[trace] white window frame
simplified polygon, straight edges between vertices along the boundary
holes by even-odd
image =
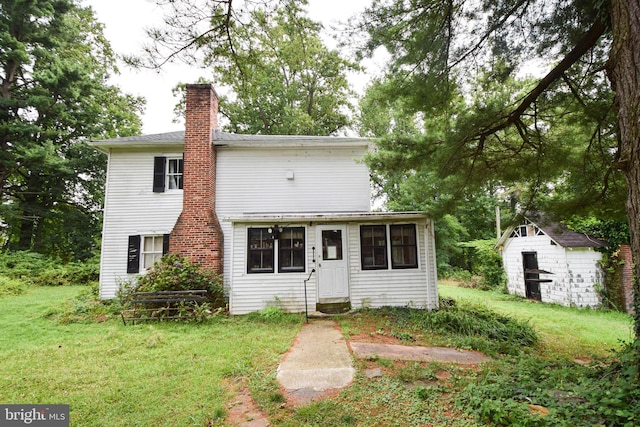
[[[177,188],[172,188],[173,180],[174,177],[179,177],[179,183],[183,185],[184,183],[184,165],[182,157],[173,157],[167,156],[166,161],[166,173],[165,177],[166,187],[166,191],[181,191],[184,189],[179,184]],[[171,165],[174,161],[178,171],[174,172],[171,171]],[[182,171],[179,171],[181,163],[182,165]]]
[[[164,253],[163,251],[164,243],[164,234],[148,234],[146,235],[141,235],[140,250],[140,270],[145,272],[149,270],[154,264],[160,260]],[[147,250],[147,246],[146,244],[149,239],[152,241],[151,246],[151,250]],[[153,262],[148,266],[146,266],[149,256],[153,257]],[[157,242],[159,242],[159,250],[157,250]]]

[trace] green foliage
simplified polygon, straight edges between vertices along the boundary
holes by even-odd
[[[215,272],[204,268],[200,265],[192,262],[178,254],[166,254],[146,274],[138,276],[136,280],[121,287],[119,294],[121,300],[126,303],[132,292],[150,292],[192,290],[204,290],[208,291],[209,304],[214,308],[225,307],[225,302],[222,277]]]
[[[228,34],[223,37],[231,43],[231,48],[221,48],[213,40],[201,47],[204,52],[204,62],[211,67],[213,82],[232,94],[221,97],[220,107],[229,124],[222,123],[223,129],[238,133],[284,135],[332,135],[344,129],[351,122],[348,113],[352,108],[348,98],[353,95],[347,80],[347,72],[359,70],[359,66],[341,56],[339,51],[326,48],[320,36],[321,25],[307,17],[303,4],[297,1],[287,0],[275,5],[273,10],[266,10],[267,6],[243,9],[246,14],[242,20],[251,24],[230,25]]]
[[[99,258],[95,257],[83,262],[70,262],[65,264],[57,260],[38,253],[23,251],[0,253],[0,268],[6,276],[23,281],[26,284],[40,286],[86,285],[97,281],[99,277]]]
[[[447,300],[441,300],[440,309],[432,311],[404,308],[384,308],[377,311],[380,315],[392,317],[394,325],[399,328],[414,328],[430,333],[441,334],[450,337],[459,346],[465,348],[469,347],[490,354],[519,354],[523,349],[535,346],[538,342],[537,334],[529,324],[497,313],[485,307],[466,303],[452,303]]]
[[[0,79],[3,83],[0,107],[0,245],[3,249],[37,251],[66,261],[89,259],[96,248],[100,230],[106,156],[87,146],[86,141],[90,138],[133,134],[141,130],[141,122],[137,114],[142,108],[143,100],[121,93],[118,87],[107,84],[109,75],[116,72],[114,54],[90,8],[81,7],[75,0],[50,0],[32,1],[10,0],[3,2],[0,12]]]
[[[592,216],[586,217],[573,216],[569,220],[565,221],[566,225],[571,229],[578,232],[587,234],[606,241],[609,245],[605,250],[609,253],[616,251],[621,244],[628,244],[630,241],[630,231],[627,221],[600,219]]]
[[[299,314],[286,313],[279,303],[275,305],[271,305],[259,311],[249,313],[246,317],[251,320],[255,321],[257,320],[272,323],[287,324],[294,324],[299,323],[301,319],[301,315]]]
[[[0,268],[4,275],[14,278],[28,280],[41,272],[53,268],[56,262],[42,254],[28,251],[20,251],[12,252],[6,251],[0,253]]]
[[[501,255],[495,249],[495,240],[475,240],[477,241],[465,242],[459,245],[473,250],[469,255],[473,273],[480,275],[480,279],[478,285],[479,288],[485,290],[500,288],[506,286],[506,274],[503,267]]]
[[[474,197],[494,198],[492,206],[562,212],[594,214],[603,218],[619,219],[625,216],[626,181],[616,165],[620,152],[612,90],[605,74],[609,34],[596,24],[598,19],[608,19],[601,5],[554,1],[552,8],[537,1],[514,4],[501,2],[482,2],[477,7],[452,5],[446,2],[408,2],[399,0],[373,2],[355,21],[353,27],[365,33],[360,46],[362,55],[367,55],[382,47],[392,53],[385,75],[373,81],[361,103],[361,134],[380,137],[377,150],[366,159],[382,192],[387,195],[390,207],[419,207],[438,219],[445,214],[454,215],[468,233],[493,230],[488,223],[472,226],[473,209],[467,219],[460,217],[457,206],[474,206],[468,201]],[[568,67],[541,81],[522,77],[533,57],[540,69],[552,69],[566,56]],[[456,254],[445,249],[439,252],[439,268],[446,276],[448,267],[462,265],[455,262]],[[588,44],[583,57],[566,55],[575,45]],[[583,36],[591,28],[602,29],[605,33],[587,41]],[[486,234],[457,241],[487,239],[495,236]],[[484,217],[485,211],[476,209],[478,219]],[[539,35],[532,38],[520,34]]]
[[[7,296],[17,295],[21,294],[25,292],[25,287],[21,280],[4,276],[0,276],[0,298]]]
[[[592,425],[625,426],[635,425],[640,419],[640,387],[638,383],[640,358],[640,344],[636,341],[615,354],[612,362],[597,363],[591,366],[584,366],[559,358],[546,359],[530,356],[526,356],[498,361],[467,385],[457,399],[459,404],[484,422],[502,425],[535,426],[570,425]],[[529,404],[541,406],[549,411],[549,415],[541,416],[531,411]]]
[[[119,306],[112,301],[102,300],[99,296],[99,287],[97,283],[83,289],[75,297],[64,300],[60,306],[46,314],[60,324],[80,323],[91,322],[102,322],[119,313]]]

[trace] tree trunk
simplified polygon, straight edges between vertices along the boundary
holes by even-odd
[[[609,75],[615,95],[615,106],[617,110],[619,128],[620,164],[625,176],[628,187],[627,203],[626,208],[630,227],[632,255],[634,262],[634,273],[633,286],[635,315],[634,320],[634,330],[636,338],[640,340],[640,287],[639,283],[640,273],[640,0],[611,0],[611,13],[613,40],[610,57],[609,70]]]

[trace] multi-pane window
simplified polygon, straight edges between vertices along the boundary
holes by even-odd
[[[183,189],[183,174],[184,162],[182,158],[170,158],[166,161],[168,162],[167,173],[167,183],[168,189]]]
[[[361,239],[361,261],[363,270],[376,269],[385,269],[388,267],[386,225],[364,225],[360,227]]]
[[[268,228],[249,228],[248,233],[249,244],[248,251],[248,265],[247,269],[248,273],[274,273],[274,267],[277,262],[278,268],[278,272],[305,272],[305,227],[286,227],[282,228],[272,227]]]
[[[290,228],[284,228],[280,233],[278,242],[279,248],[279,256],[278,263],[280,272],[296,272],[305,271],[305,267],[304,263],[305,257],[305,244],[304,227],[292,227]]]
[[[401,225],[361,225],[360,230],[361,262],[363,270],[385,269],[389,268],[389,258],[391,261],[391,268],[395,269],[412,268],[418,268],[418,256],[416,232],[416,228],[415,224],[403,224]]]
[[[142,248],[141,255],[142,260],[141,263],[143,269],[146,270],[150,269],[154,264],[160,260],[164,252],[163,250],[164,246],[164,235],[153,235],[151,236],[143,236]]]
[[[183,181],[184,161],[182,157],[175,157],[157,156],[154,157],[153,170],[153,192],[160,193],[170,190],[176,190],[183,189]]]
[[[249,228],[248,233],[248,273],[270,273],[274,272],[274,243],[273,234],[269,232],[269,228]]]
[[[393,268],[414,268],[418,266],[417,257],[416,230],[414,224],[407,224],[403,225],[390,225],[391,247],[391,260]]]

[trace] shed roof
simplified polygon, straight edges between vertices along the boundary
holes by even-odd
[[[540,229],[556,243],[560,246],[569,248],[582,247],[604,247],[609,246],[607,242],[584,233],[580,233],[569,229],[562,223],[550,220],[541,214],[535,214],[530,217],[519,215],[518,225],[522,225],[525,219]],[[497,245],[503,245],[510,236],[516,226],[510,226],[505,231],[499,240]]]
[[[579,233],[569,229],[561,223],[553,222],[542,224],[535,223],[537,226],[554,241],[561,246],[566,247],[606,247],[607,243],[604,241],[588,235],[584,233]]]

